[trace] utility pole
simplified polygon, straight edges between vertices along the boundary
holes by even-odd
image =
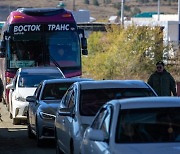
[[[121,24],[124,25],[124,0],[121,0]]]
[[[160,21],[160,0],[158,0],[158,21]]]
[[[75,0],[73,0],[73,11],[75,11],[76,10],[75,5]]]

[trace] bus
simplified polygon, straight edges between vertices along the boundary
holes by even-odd
[[[28,67],[45,66],[55,66],[61,69],[65,76],[66,77],[82,76],[81,55],[88,55],[87,46],[87,40],[85,36],[84,30],[78,28],[75,20],[71,12],[63,8],[19,8],[16,10],[11,12],[6,21],[3,27],[1,32],[0,49],[0,70],[1,78],[5,86],[11,81],[15,74],[18,68]],[[5,95],[5,101],[8,102],[7,98],[8,91],[3,95]],[[60,54],[59,50],[63,50],[63,57],[61,52]]]

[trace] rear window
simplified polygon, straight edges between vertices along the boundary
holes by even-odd
[[[40,99],[45,100],[57,100],[62,99],[63,96],[67,90],[71,85],[73,83],[54,83],[52,84],[46,84],[46,85],[43,91],[42,98]]]
[[[145,88],[111,88],[109,89],[96,89],[82,90],[80,98],[80,114],[86,116],[94,116],[103,104],[104,104],[108,101],[112,100],[113,99],[118,99],[136,97],[142,97],[151,96],[155,96],[151,89]]]
[[[132,109],[127,109],[121,110],[119,116],[117,125],[116,136],[116,142],[119,143],[144,143],[165,142],[180,142],[180,107],[175,107],[177,108],[171,107],[173,108],[164,108]]]

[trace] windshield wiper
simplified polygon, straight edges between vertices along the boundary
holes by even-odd
[[[57,67],[60,69],[61,69],[62,72],[61,66],[60,66],[54,58],[50,55],[49,56],[49,57],[55,65]]]

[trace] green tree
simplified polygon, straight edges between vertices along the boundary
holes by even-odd
[[[83,73],[90,77],[97,79],[132,79],[136,78],[143,79],[147,77],[154,69],[154,65],[156,61],[162,59],[163,55],[163,51],[165,50],[166,46],[164,46],[162,42],[163,38],[162,31],[159,27],[154,28],[150,27],[138,27],[133,25],[126,28],[121,27],[117,26],[112,26],[111,28],[107,28],[107,33],[95,32],[91,34],[88,40],[88,45],[89,53],[88,57],[83,57]]]

